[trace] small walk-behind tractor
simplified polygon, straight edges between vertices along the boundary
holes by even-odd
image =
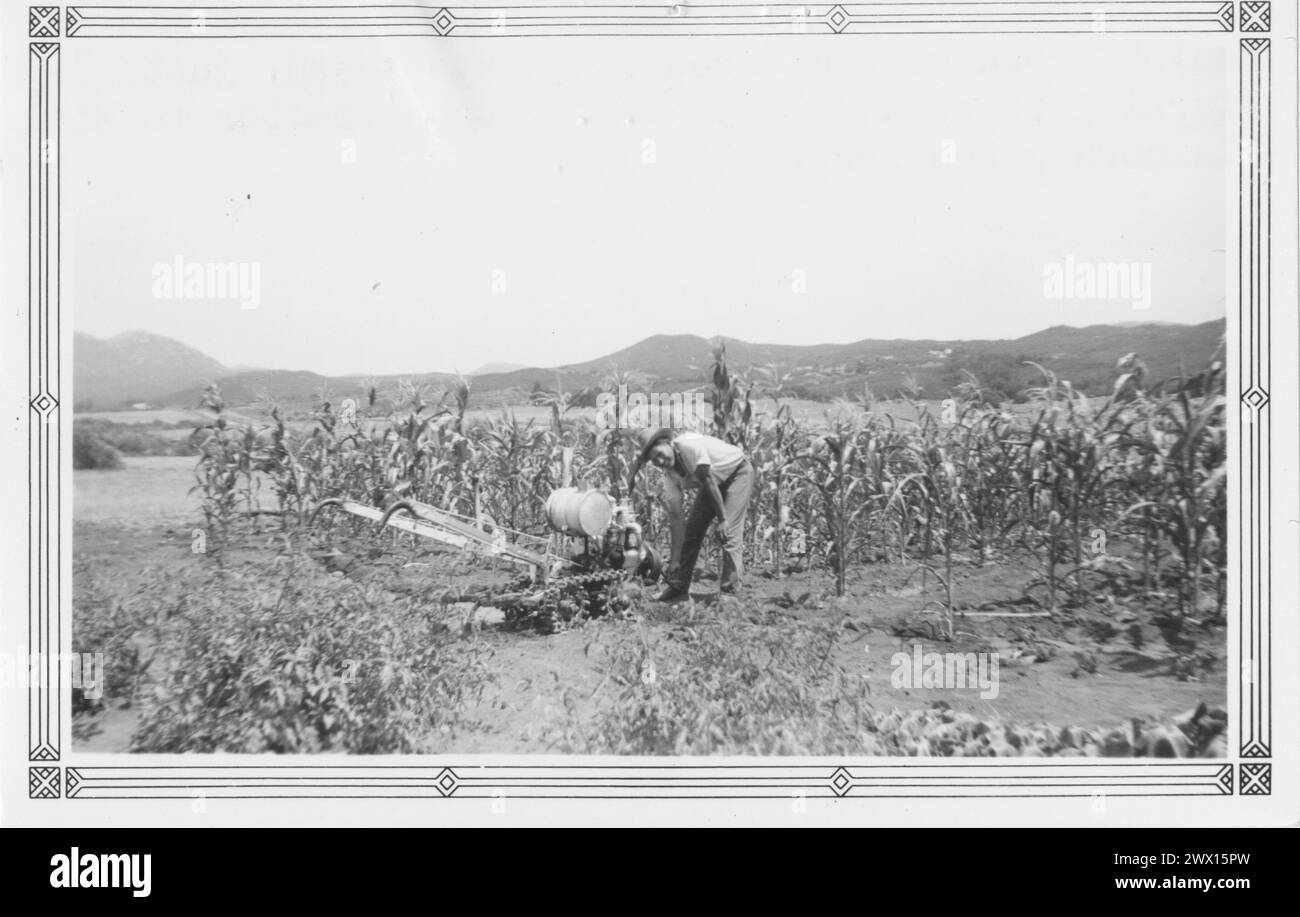
[[[501,609],[509,624],[533,619],[542,630],[554,631],[575,620],[625,610],[629,604],[627,585],[638,580],[652,582],[661,576],[661,562],[655,550],[643,540],[642,529],[629,505],[617,502],[600,490],[565,487],[551,492],[544,507],[550,533],[541,537],[508,529],[483,516],[475,519],[413,500],[398,500],[382,510],[351,499],[333,498],[321,501],[312,512],[314,526],[327,508],[333,508],[371,522],[378,533],[393,529],[433,540],[467,552],[498,558],[521,568],[519,578],[507,588],[460,594],[458,600]]]

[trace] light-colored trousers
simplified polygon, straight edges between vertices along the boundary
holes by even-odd
[[[738,586],[743,572],[743,539],[747,510],[753,486],[753,470],[749,461],[745,460],[725,483],[719,486],[728,522],[727,541],[723,556],[722,587],[732,589]],[[708,494],[702,492],[697,494],[685,523],[679,568],[676,577],[668,584],[680,589],[689,589],[694,568],[710,524],[717,516]]]

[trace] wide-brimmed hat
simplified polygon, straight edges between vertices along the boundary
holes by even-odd
[[[649,428],[640,433],[641,448],[637,461],[637,466],[642,466],[648,462],[651,450],[661,442],[672,440],[676,434],[671,428]]]

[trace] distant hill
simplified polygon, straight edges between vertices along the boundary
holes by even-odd
[[[508,373],[518,370],[527,368],[526,364],[496,362],[486,364],[464,375],[470,377],[474,377],[492,374]]]
[[[170,338],[141,331],[129,331],[107,339],[100,339],[84,333],[74,333],[73,364],[73,404],[78,409],[112,409],[140,402],[153,403],[201,379],[215,379],[229,374],[230,369],[205,354]]]
[[[340,379],[306,371],[256,369],[211,379],[219,386],[224,403],[232,407],[252,405],[267,397],[280,404],[299,404],[314,403],[322,392],[331,397],[342,397],[341,390],[346,387],[347,393],[356,396],[359,381],[349,384]],[[163,401],[168,406],[193,406],[201,403],[205,385],[197,384],[169,394]]]
[[[733,369],[776,364],[792,375],[791,389],[802,397],[825,400],[869,387],[876,396],[891,398],[913,385],[924,397],[939,398],[965,380],[964,369],[1005,398],[1042,381],[1037,371],[1023,364],[1036,361],[1088,393],[1100,393],[1112,383],[1116,361],[1128,352],[1138,352],[1155,381],[1202,370],[1222,345],[1224,319],[1196,325],[1153,323],[1081,327],[1057,326],[1019,339],[982,341],[902,340],[863,340],[846,344],[798,345],[755,344],[731,338],[709,339],[692,335],[657,335],[599,359],[547,369],[532,368],[474,378],[475,392],[552,389],[558,384],[570,391],[601,385],[613,367],[640,372],[668,392],[704,385],[714,345],[720,340],[726,343],[728,362]]]
[[[1218,353],[1220,360],[1226,321],[1217,320],[1199,325],[1189,326],[1166,323],[1129,324],[1124,326],[1096,325],[1081,328],[1056,326],[1014,341],[1017,350],[1039,355],[1037,360],[1062,378],[1091,390],[1114,378],[1113,365],[1116,358],[1135,351],[1147,366],[1151,381],[1171,379],[1200,372]]]
[[[943,346],[938,341],[873,341],[856,344],[789,345],[755,344],[732,338],[723,337],[710,339],[694,335],[653,335],[627,348],[590,361],[546,369],[532,368],[476,378],[476,387],[482,390],[530,389],[535,385],[553,389],[558,381],[569,390],[600,384],[612,368],[640,373],[672,390],[700,385],[706,378],[716,342],[726,342],[729,366],[738,369],[753,365],[781,364],[808,372],[845,361],[847,352],[872,351],[883,355],[900,354],[898,360],[924,355],[928,349]]]
[[[1131,323],[1082,327],[1056,326],[1018,339],[973,341],[911,340],[865,340],[844,344],[799,345],[757,344],[730,338],[708,339],[693,335],[656,335],[598,359],[558,367],[497,369],[490,364],[473,374],[472,401],[525,401],[535,389],[554,389],[558,382],[569,393],[604,384],[612,368],[639,373],[660,391],[679,391],[705,385],[716,341],[726,342],[729,365],[736,371],[757,365],[778,365],[789,377],[789,391],[795,396],[823,400],[869,388],[877,397],[892,398],[907,390],[928,398],[942,398],[972,372],[993,397],[1005,400],[1042,380],[1027,361],[1037,362],[1089,394],[1103,394],[1113,382],[1117,360],[1136,351],[1147,365],[1152,382],[1201,371],[1221,348],[1225,324],[1222,319],[1201,324]],[[91,391],[108,393],[90,397],[100,409],[118,406],[122,401],[141,400],[162,406],[187,407],[198,403],[206,380],[215,380],[231,408],[256,403],[264,393],[282,404],[310,405],[324,391],[330,398],[362,397],[363,376],[328,377],[313,372],[259,369],[233,372],[193,349],[157,336],[134,332],[106,342],[78,334],[77,360],[78,402]],[[455,377],[447,372],[375,378],[382,390],[405,378],[426,383],[437,393]]]

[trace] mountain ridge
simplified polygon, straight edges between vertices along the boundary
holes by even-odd
[[[1090,394],[1109,385],[1116,361],[1126,353],[1139,352],[1154,380],[1199,371],[1221,348],[1226,320],[1218,319],[1194,325],[1163,322],[1053,326],[1020,338],[987,340],[877,339],[807,345],[754,343],[725,336],[709,338],[690,334],[657,334],[595,359],[553,367],[525,367],[470,374],[472,392],[512,403],[526,402],[531,393],[560,386],[572,393],[603,385],[614,366],[666,391],[681,391],[705,384],[715,344],[725,342],[729,366],[734,370],[777,363],[789,374],[788,387],[792,395],[823,400],[868,388],[880,397],[893,397],[905,389],[927,397],[942,397],[972,371],[990,391],[1007,398],[1041,378],[1027,362],[1037,361]],[[265,395],[282,403],[308,403],[327,390],[337,397],[360,394],[366,385],[388,386],[400,379],[447,387],[457,376],[453,373],[328,376],[307,370],[255,369],[234,372],[201,352],[168,338],[146,332],[127,332],[104,341],[78,332],[74,337],[74,371],[78,409],[105,409],[136,400],[159,406],[193,406],[207,382],[217,382],[230,405],[252,404]],[[130,378],[116,378],[102,366],[105,352],[115,353],[117,368]],[[143,348],[143,355],[123,354],[133,340]]]
[[[227,376],[230,368],[198,350],[173,339],[149,332],[132,330],[103,339],[81,332],[73,332],[73,410],[79,406],[149,402],[161,392],[174,391],[192,384],[195,378],[215,378]]]

